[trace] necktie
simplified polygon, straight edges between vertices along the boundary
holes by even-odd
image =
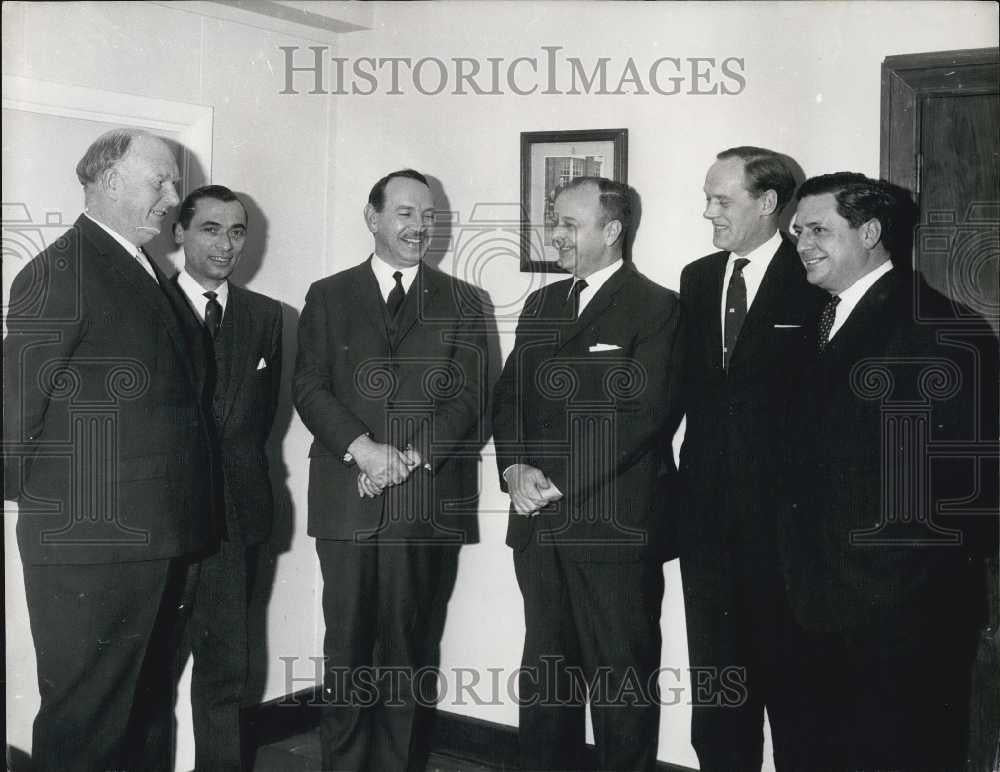
[[[211,337],[215,338],[221,322],[222,316],[222,306],[217,300],[217,293],[213,291],[208,291],[202,294],[208,299],[205,310],[205,324]]]
[[[388,296],[386,302],[388,312],[391,320],[397,316],[405,298],[405,292],[401,283],[402,273],[396,270],[393,274],[395,284]]]
[[[840,297],[833,294],[824,306],[820,319],[818,334],[818,348],[820,352],[824,351],[829,342],[831,329],[835,320],[837,306],[840,301]]]
[[[583,279],[579,279],[572,286],[567,302],[571,303],[573,320],[575,320],[579,317],[580,299],[580,295],[588,286],[587,282]]]
[[[743,269],[750,261],[746,258],[737,258],[734,262],[733,270],[728,284],[725,307],[725,312],[723,359],[723,367],[727,370],[743,323],[747,313],[747,296],[745,280],[742,273]]]

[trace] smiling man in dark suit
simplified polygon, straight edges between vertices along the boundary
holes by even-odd
[[[426,179],[418,171],[402,170],[385,176],[372,187],[363,215],[375,242],[374,254],[360,264],[311,285],[300,321],[294,388],[295,405],[315,439],[310,450],[309,534],[314,536],[323,577],[325,701],[321,732],[323,769],[378,770],[423,769],[420,731],[415,731],[418,701],[425,706],[433,684],[413,683],[414,673],[437,662],[436,606],[450,589],[460,545],[476,540],[477,461],[482,440],[475,435],[485,408],[486,346],[483,292],[424,263],[434,218],[434,201]]]
[[[812,723],[804,737],[815,754],[798,768],[923,770],[964,769],[970,679],[979,625],[984,622],[983,559],[997,557],[998,494],[996,465],[998,357],[997,338],[979,315],[932,290],[908,265],[915,210],[908,190],[860,174],[843,172],[811,178],[800,187],[794,228],[808,281],[829,293],[820,321],[818,344],[792,403],[788,468],[795,485],[779,529],[788,592],[796,618],[808,635],[806,670],[788,662],[802,692],[802,712]]]
[[[688,503],[678,525],[690,663],[707,679],[696,686],[691,736],[702,770],[760,769],[762,761],[764,707],[768,709],[777,764],[794,756],[797,732],[782,661],[794,650],[775,543],[775,509],[779,485],[785,473],[775,461],[781,446],[780,422],[792,385],[789,375],[801,366],[802,352],[807,352],[824,295],[808,283],[792,241],[778,231],[779,215],[794,193],[795,181],[786,160],[771,150],[746,146],[720,152],[705,177],[705,217],[713,223],[713,243],[721,250],[691,263],[682,271],[680,293],[686,316],[684,395],[686,426],[679,466]],[[737,695],[725,687],[731,678],[743,685]]]
[[[622,183],[587,176],[568,183],[556,196],[553,242],[559,251],[559,265],[573,277],[547,286],[528,297],[518,325],[514,349],[507,360],[495,393],[494,430],[501,483],[512,499],[506,543],[513,548],[515,570],[524,601],[526,631],[520,682],[519,738],[523,769],[590,769],[585,753],[585,706],[589,695],[599,769],[650,770],[656,765],[659,707],[656,677],[661,647],[659,621],[663,590],[661,523],[654,493],[661,465],[673,461],[662,457],[660,436],[672,412],[680,366],[680,306],[675,295],[646,278],[623,258],[623,244],[631,226],[635,192]]]
[[[216,539],[212,515],[210,419],[202,409],[202,383],[192,362],[191,345],[198,345],[183,298],[140,247],[160,232],[168,212],[177,204],[178,169],[172,151],[162,140],[137,129],[106,132],[92,144],[76,168],[87,207],[72,229],[23,268],[12,285],[4,350],[4,496],[19,501],[18,542],[24,566],[26,597],[37,660],[41,705],[33,727],[33,765],[38,770],[161,769],[168,760],[144,754],[146,736],[161,731],[140,715],[141,694],[164,663],[149,656],[150,645],[171,623],[184,566],[178,558],[210,548]]]
[[[190,651],[194,658],[191,687],[197,770],[242,770],[239,712],[248,669],[248,570],[255,556],[254,548],[269,537],[273,516],[273,502],[265,447],[277,406],[281,369],[282,318],[278,301],[230,283],[228,279],[241,257],[247,238],[248,219],[245,206],[231,190],[217,184],[194,189],[181,203],[173,236],[184,252],[184,267],[175,280],[207,334],[207,367],[215,434],[221,459],[221,487],[225,520],[225,532],[218,551],[193,564],[188,584],[190,617],[186,626],[182,658]]]

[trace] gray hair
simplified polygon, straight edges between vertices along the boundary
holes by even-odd
[[[132,141],[135,137],[149,135],[145,130],[131,128],[124,128],[110,130],[99,137],[90,145],[76,167],[76,174],[82,186],[86,186],[97,182],[105,171],[124,158],[131,146]]]

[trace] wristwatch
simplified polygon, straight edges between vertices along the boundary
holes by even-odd
[[[355,460],[353,456],[349,451],[345,451],[345,452],[341,458],[341,460],[346,466],[350,466],[354,464]],[[361,435],[353,441],[356,441],[362,437],[368,437],[369,439],[373,439],[373,436],[371,432],[366,432],[365,434]]]

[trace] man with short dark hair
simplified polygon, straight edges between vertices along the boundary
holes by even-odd
[[[217,537],[213,519],[211,420],[202,407],[202,383],[192,361],[202,355],[182,296],[141,248],[159,232],[169,211],[177,204],[178,166],[166,142],[139,129],[118,129],[98,137],[76,167],[87,207],[73,228],[25,266],[12,283],[4,351],[4,496],[18,500],[18,541],[24,568],[26,598],[37,659],[41,704],[33,726],[33,767],[38,770],[163,769],[171,760],[147,753],[146,740],[166,730],[145,713],[146,691],[169,664],[150,655],[152,644],[172,628],[186,557],[211,548]]]
[[[374,237],[374,253],[362,263],[312,284],[301,315],[293,392],[298,413],[315,438],[310,451],[309,534],[315,538],[323,579],[325,702],[321,733],[323,769],[380,770],[423,769],[426,734],[417,727],[418,707],[427,705],[437,677],[423,678],[436,662],[443,611],[454,580],[459,546],[476,541],[477,460],[484,439],[476,435],[485,404],[486,346],[485,293],[424,263],[434,221],[434,200],[425,176],[411,169],[388,174],[374,185],[364,210],[365,224]]]
[[[511,499],[507,537],[524,603],[526,632],[519,685],[519,735],[522,769],[578,769],[651,770],[656,766],[659,725],[657,674],[661,645],[659,621],[663,590],[662,559],[664,528],[655,494],[660,467],[674,465],[661,451],[660,436],[672,414],[680,368],[680,307],[675,294],[645,278],[623,255],[623,244],[632,225],[634,191],[624,184],[601,178],[575,178],[556,194],[553,238],[559,267],[572,275],[528,296],[518,324],[514,348],[506,362],[495,393],[494,431],[501,484]],[[585,756],[585,708],[589,699],[597,757],[594,766]]]
[[[276,410],[281,377],[282,327],[281,307],[278,301],[228,282],[247,244],[248,218],[245,205],[231,190],[218,184],[192,190],[180,205],[173,236],[184,252],[184,267],[174,279],[205,333],[209,394],[220,458],[222,505],[226,527],[218,550],[190,566],[188,609],[180,665],[190,651],[193,655],[191,690],[195,744],[195,765],[198,770],[243,770],[239,714],[248,671],[249,646],[247,625],[249,575],[256,547],[268,538],[273,520],[273,503],[265,445]]]
[[[820,317],[817,348],[796,384],[786,463],[792,487],[780,521],[784,576],[796,620],[805,633],[808,668],[789,662],[800,685],[804,737],[814,751],[804,768],[925,770],[964,769],[971,670],[984,609],[983,557],[996,557],[998,500],[995,443],[1000,427],[997,408],[998,352],[996,336],[978,315],[930,289],[909,267],[909,246],[916,212],[908,190],[859,174],[842,172],[808,179],[799,189],[794,228],[808,282],[826,291],[828,300]]]
[[[759,769],[762,763],[764,708],[769,716],[776,762],[780,769],[795,756],[798,743],[793,690],[785,675],[784,662],[796,650],[775,541],[775,508],[784,472],[775,461],[783,444],[779,421],[792,388],[789,374],[801,367],[802,353],[810,350],[823,294],[808,284],[792,241],[778,231],[780,213],[794,193],[795,181],[788,163],[778,152],[744,145],[720,152],[705,176],[705,216],[713,225],[713,244],[721,250],[688,264],[681,274],[680,296],[687,317],[683,408],[687,419],[679,466],[688,504],[677,522],[687,624],[689,660],[700,681],[695,684],[691,736],[702,770]]]

